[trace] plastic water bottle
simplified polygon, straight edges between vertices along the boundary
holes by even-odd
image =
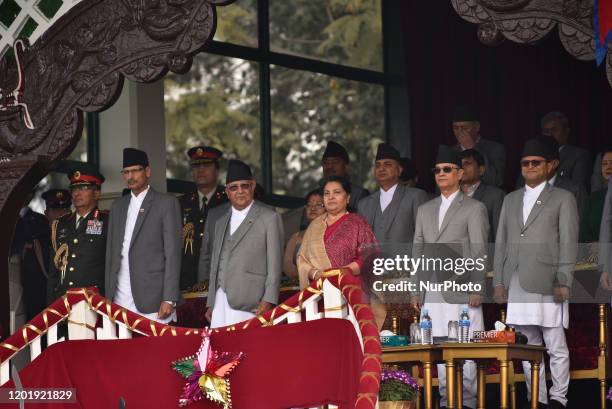
[[[468,307],[464,307],[460,316],[459,321],[459,343],[469,343],[470,340],[469,337],[470,320],[468,312]]]
[[[433,344],[432,327],[432,322],[427,309],[422,309],[422,315],[420,323],[421,337],[421,344],[424,345]]]

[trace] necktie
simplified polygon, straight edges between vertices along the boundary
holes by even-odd
[[[82,219],[82,217],[78,215],[77,216],[76,223],[76,227],[78,230],[81,221]]]
[[[206,196],[204,196],[202,197],[201,212],[205,212],[208,200]]]

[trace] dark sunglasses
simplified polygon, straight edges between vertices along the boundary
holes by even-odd
[[[251,188],[251,184],[247,183],[243,183],[241,184],[236,184],[227,186],[227,188],[230,192],[234,192],[238,191],[239,187],[242,190],[248,190]]]
[[[521,162],[521,166],[526,168],[531,166],[532,167],[537,167],[544,162],[548,162],[544,160],[522,160]]]
[[[436,167],[432,168],[432,172],[437,175],[438,174],[442,172],[446,174],[448,174],[452,172],[453,170],[458,169],[456,170],[461,169],[457,167],[445,166],[443,167]]]

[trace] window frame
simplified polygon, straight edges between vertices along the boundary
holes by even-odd
[[[204,52],[221,56],[246,60],[258,63],[259,67],[259,100],[262,180],[258,180],[266,192],[266,201],[275,206],[286,208],[297,208],[305,203],[304,198],[286,195],[273,194],[272,161],[272,147],[271,90],[270,66],[273,65],[291,69],[321,74],[353,81],[383,86],[384,92],[383,104],[385,113],[384,130],[385,141],[389,141],[389,112],[387,104],[388,98],[387,58],[388,54],[385,28],[386,24],[385,1],[381,0],[381,16],[383,48],[381,55],[383,60],[382,71],[378,71],[355,67],[308,58],[275,52],[270,50],[270,35],[269,0],[257,0],[257,31],[258,43],[257,47],[251,47],[213,40]],[[167,188],[169,192],[184,193],[194,190],[194,182],[167,178]]]

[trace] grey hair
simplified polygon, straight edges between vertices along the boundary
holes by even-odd
[[[558,121],[559,121],[561,125],[564,129],[568,129],[569,127],[569,122],[567,117],[562,113],[557,111],[553,111],[548,113],[542,117],[540,123],[542,128],[546,123],[557,120]]]

